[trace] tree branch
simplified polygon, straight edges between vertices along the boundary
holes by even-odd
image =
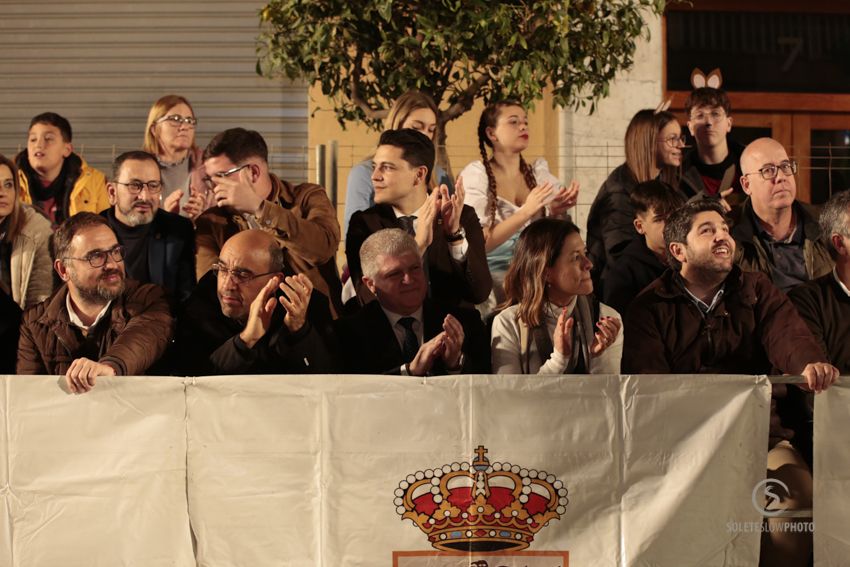
[[[457,101],[446,110],[441,113],[442,122],[446,123],[458,117],[472,108],[475,99],[481,88],[488,83],[490,79],[489,74],[485,73],[468,85],[468,86],[460,95]]]
[[[367,101],[362,98],[359,91],[359,83],[362,70],[362,63],[363,55],[361,51],[357,48],[353,69],[349,80],[350,88],[350,98],[353,104],[360,108],[368,119],[383,119],[387,117],[388,113],[388,109],[376,109],[369,105]]]

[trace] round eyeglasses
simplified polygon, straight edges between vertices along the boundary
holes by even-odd
[[[101,250],[93,251],[80,258],[74,257],[66,257],[63,259],[70,260],[87,261],[91,266],[93,268],[99,268],[105,265],[107,258],[111,258],[116,263],[122,262],[125,256],[125,248],[121,245],[117,245],[107,250]]]

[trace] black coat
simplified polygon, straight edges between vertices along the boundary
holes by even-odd
[[[277,306],[269,330],[251,349],[238,337],[245,325],[222,314],[216,290],[217,278],[215,273],[207,272],[185,305],[179,318],[175,353],[177,374],[188,375],[244,374],[286,374],[329,373],[335,369],[324,337],[330,332],[331,316],[328,299],[315,289],[311,296],[305,325],[293,335],[284,324],[284,309]]]
[[[390,324],[378,301],[371,301],[353,316],[340,319],[334,322],[337,358],[342,372],[356,374],[399,374],[402,365],[410,361],[404,360],[401,348]],[[426,342],[441,332],[444,319],[449,312],[461,323],[465,334],[462,349],[464,360],[461,373],[490,373],[490,360],[489,337],[477,311],[463,308],[445,309],[427,299],[423,305],[423,335]],[[432,368],[431,375],[449,374],[439,359]]]
[[[435,226],[433,240],[424,257],[425,266],[429,279],[429,297],[444,305],[471,307],[486,300],[492,288],[492,280],[487,262],[482,229],[475,210],[465,204],[461,216],[461,226],[466,233],[468,248],[465,260],[459,263],[452,258],[443,230]],[[357,212],[351,217],[346,238],[346,255],[351,277],[361,303],[371,302],[374,297],[361,280],[362,272],[359,254],[362,244],[372,234],[384,228],[402,228],[396,217],[392,205],[378,204],[366,210]]]
[[[667,268],[646,245],[644,237],[629,243],[618,258],[611,263],[607,264],[602,275],[603,302],[618,311],[621,315],[625,314],[628,307],[641,291],[656,279],[662,275]]]
[[[181,303],[189,297],[196,285],[195,272],[195,241],[194,228],[191,221],[178,215],[160,209],[155,213],[148,236],[148,269],[150,276],[150,281],[140,280],[140,274],[127,273],[127,276],[143,283],[154,283],[163,287],[176,302]],[[112,207],[101,213],[107,220],[111,228],[118,234],[116,227],[117,220]]]

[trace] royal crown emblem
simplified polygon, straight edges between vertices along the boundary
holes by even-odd
[[[513,551],[528,548],[536,533],[554,519],[560,519],[568,504],[567,489],[561,481],[543,471],[531,470],[509,463],[490,463],[485,454],[489,451],[480,445],[475,452],[477,456],[472,463],[454,463],[408,475],[395,491],[396,512],[404,519],[411,519],[426,535],[434,548],[446,551]]]

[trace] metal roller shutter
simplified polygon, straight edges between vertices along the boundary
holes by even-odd
[[[290,181],[307,181],[307,128],[308,94],[306,85],[261,78],[255,72],[260,1],[185,0],[181,1],[131,1],[3,1],[0,33],[0,152],[10,156],[25,146],[29,120],[38,113],[54,110],[69,119],[73,127],[75,150],[94,166],[108,172],[114,154],[141,147],[147,114],[152,103],[163,94],[181,94],[191,101],[199,122],[196,141],[202,148],[217,131],[236,126],[259,130],[271,148],[271,169]]]

